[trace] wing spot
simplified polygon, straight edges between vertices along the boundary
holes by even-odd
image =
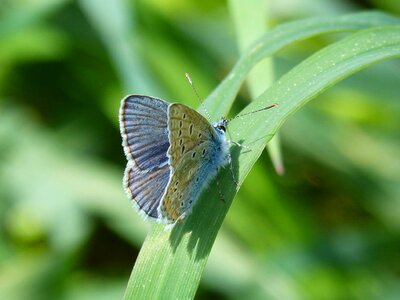
[[[180,147],[182,145],[183,141],[183,139],[180,139],[179,141]]]
[[[182,130],[179,130],[179,138],[182,134]]]
[[[196,152],[193,152],[192,157],[193,158],[195,158],[196,154]]]
[[[179,123],[179,127],[181,128],[183,124],[182,120],[180,120]]]
[[[183,195],[184,194],[180,194],[179,199],[182,199]]]
[[[185,146],[183,145],[181,149],[181,153],[182,155],[185,151]]]
[[[198,182],[199,182],[199,177],[196,177],[195,181]]]
[[[193,124],[190,124],[189,131],[190,137],[192,135],[193,131]]]
[[[179,183],[179,181],[176,181],[175,184],[176,187]]]
[[[186,118],[186,114],[184,112],[183,117],[184,120]]]
[[[206,149],[203,149],[202,152],[202,156],[204,156],[206,152]]]

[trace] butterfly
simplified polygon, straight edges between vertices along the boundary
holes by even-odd
[[[217,122],[210,124],[208,120],[196,111],[182,104],[176,103],[170,103],[154,97],[139,95],[128,95],[121,102],[119,117],[120,128],[124,151],[128,162],[125,170],[123,182],[124,188],[128,196],[136,205],[140,213],[146,218],[150,218],[160,222],[175,224],[188,216],[202,191],[216,175],[219,169],[230,162],[229,142],[226,138],[226,129],[228,121],[224,118]]]

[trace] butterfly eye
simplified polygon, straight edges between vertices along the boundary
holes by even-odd
[[[226,127],[223,125],[218,125],[217,128],[218,129],[224,132],[225,134],[226,130]]]

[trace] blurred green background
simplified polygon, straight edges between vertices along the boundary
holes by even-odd
[[[136,1],[0,0],[0,299],[121,299],[141,244],[150,227],[136,213],[123,192],[121,181],[125,163],[118,126],[119,100],[128,93],[146,94],[196,107],[198,102],[183,74],[189,72],[201,96],[206,97],[228,72],[238,57],[234,28],[227,3],[223,1],[140,0]],[[297,113],[282,127],[281,134],[286,173],[280,177],[276,175],[266,152],[259,160],[234,201],[216,241],[197,295],[198,299],[398,299],[400,295],[400,74],[400,60],[393,60],[370,67],[330,89]],[[333,15],[378,8],[394,14],[400,14],[400,1],[357,0],[348,1],[282,0],[268,3],[271,26],[308,16]],[[340,34],[332,34],[298,43],[282,51],[273,59],[276,79],[310,54],[344,36]],[[251,100],[245,87],[238,98],[234,112]]]

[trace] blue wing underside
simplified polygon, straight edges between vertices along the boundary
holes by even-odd
[[[169,166],[167,165],[161,168],[156,168],[146,171],[141,170],[134,166],[127,166],[125,177],[126,190],[128,191],[130,197],[136,202],[140,209],[142,211],[148,216],[157,219],[159,218],[158,208],[166,187],[168,183],[170,175]]]
[[[170,168],[168,162],[167,152],[170,145],[168,138],[168,119],[167,115],[168,103],[152,97],[131,95],[127,97],[122,101],[120,115],[120,123],[124,149],[126,155],[128,160],[128,165],[126,169],[124,182],[125,188],[131,199],[135,201],[139,207],[146,215],[154,218],[158,218],[158,207],[170,178]]]

